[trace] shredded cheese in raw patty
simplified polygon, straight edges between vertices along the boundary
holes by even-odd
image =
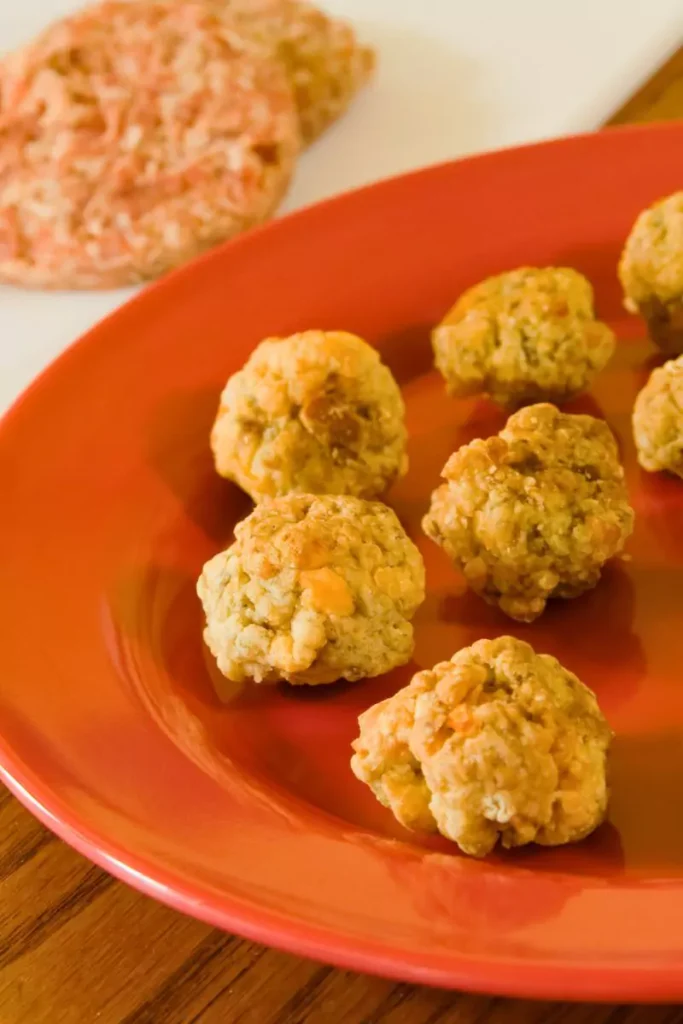
[[[202,2],[169,0],[106,0],[52,26],[35,42],[5,59],[0,66],[0,278],[21,284],[48,287],[113,287],[158,275],[208,247],[268,217],[286,188],[300,143],[293,94],[281,63],[238,31],[228,14]]]

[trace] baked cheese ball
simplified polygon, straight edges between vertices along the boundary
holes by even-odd
[[[431,334],[436,365],[445,379],[449,393],[457,397],[484,393],[503,406],[512,407],[545,400],[560,403],[587,389],[598,372],[605,367],[615,349],[615,336],[607,325],[595,319],[592,288],[587,279],[573,269],[524,267],[489,278],[466,291]]]
[[[630,507],[615,439],[606,423],[590,416],[563,414],[551,404],[537,404],[512,414],[501,433],[485,440],[477,439],[455,451],[442,470],[446,482],[433,493],[430,510],[423,520],[424,532],[445,550],[475,592],[516,620],[530,622],[541,614],[550,598],[572,598],[597,585],[604,564],[621,551],[633,527],[634,514]]]
[[[679,191],[655,203],[639,215],[626,242],[619,264],[619,275],[624,291],[626,308],[631,312],[641,314],[646,320],[651,338],[665,352],[675,354],[683,353],[683,191]]]
[[[227,381],[210,439],[218,473],[240,485],[256,501],[293,492],[343,494],[369,498],[380,496],[407,467],[404,405],[399,388],[390,370],[381,362],[377,351],[358,337],[346,332],[311,330],[285,338],[270,338],[259,344],[243,368]]]
[[[608,802],[607,757],[612,734],[592,691],[550,655],[536,654],[531,646],[507,635],[494,640],[481,640],[455,654],[450,660],[415,674],[410,684],[361,715],[351,766],[355,775],[370,787],[379,801],[408,829],[438,831],[472,856],[483,857],[499,843],[508,849],[533,842],[551,847],[583,839],[604,821]]]
[[[268,48],[282,61],[288,74],[297,106],[304,143],[310,143],[343,114],[361,88],[367,84],[374,70],[376,59],[373,50],[359,42],[352,26],[344,20],[334,18],[304,0],[220,0],[234,17],[241,30]]]
[[[382,504],[346,496],[293,495],[264,502],[235,528],[235,543],[206,563],[197,586],[206,616],[205,640],[223,674],[234,682],[251,679],[258,683],[324,684],[343,678],[352,681],[381,674],[410,660],[414,645],[411,618],[425,597],[425,573],[422,558],[392,510]]]
[[[667,471],[683,478],[683,356],[664,364],[653,371],[647,383],[637,396],[633,413],[633,428],[639,464],[648,471]]]
[[[300,148],[300,129],[290,83],[282,63],[243,36],[225,11],[199,0],[105,0],[55,23],[30,44],[0,61],[0,280],[24,286],[71,289],[120,287],[158,276],[212,246],[268,218],[284,194]]]

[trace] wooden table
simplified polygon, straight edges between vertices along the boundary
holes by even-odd
[[[7,792],[0,787],[0,1024],[387,1024],[683,1024],[683,1008],[550,1004],[473,997],[384,981],[326,967],[256,946],[184,917],[131,890],[88,863],[40,826]],[[683,48],[613,119],[613,123],[683,117]]]

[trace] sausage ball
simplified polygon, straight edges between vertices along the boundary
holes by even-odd
[[[228,679],[239,682],[249,677],[259,684],[285,680],[294,684],[322,684],[343,678],[352,681],[381,674],[410,660],[414,645],[411,618],[425,597],[425,573],[421,554],[405,533],[394,512],[382,504],[351,497],[293,495],[265,502],[235,528],[235,543],[205,564],[197,589],[206,615],[205,641],[216,659],[220,670]]]
[[[521,846],[533,842],[550,847],[586,838],[604,819],[608,801],[606,762],[612,734],[592,691],[550,655],[538,654],[526,643],[506,636],[493,640],[481,640],[433,668],[416,673],[409,685],[359,716],[360,736],[353,744],[352,770],[407,829],[436,831],[457,843],[463,852],[478,857],[488,854],[500,840],[503,847]]]
[[[615,349],[615,336],[607,325],[595,319],[593,305],[593,290],[587,279],[573,269],[524,267],[486,279],[464,293],[432,334],[436,365],[444,377],[450,394],[460,397],[484,393],[503,406],[515,408],[526,403],[548,400],[560,403],[587,389],[596,375],[607,364]]]
[[[378,497],[407,467],[404,405],[399,388],[390,370],[381,362],[377,350],[350,333],[311,330],[282,339],[270,338],[258,345],[242,370],[232,376],[224,389],[211,438],[217,472],[241,486],[256,501],[293,492],[355,495],[364,498]]]
[[[664,351],[671,354],[683,353],[683,190],[660,200],[639,215],[626,242],[619,265],[619,275],[625,294],[625,306],[630,312],[639,313],[645,318],[651,338]]]
[[[590,416],[564,414],[548,403],[527,407],[511,416],[501,433],[485,440],[477,439],[457,450],[442,470],[446,482],[433,493],[430,510],[422,522],[425,532],[447,552],[475,592],[516,620],[530,622],[542,613],[549,597],[572,598],[597,585],[604,562],[620,552],[634,525],[615,440],[607,424]]]
[[[647,383],[637,396],[633,414],[633,427],[639,464],[648,471],[665,470],[683,478],[683,355],[677,359],[668,362],[653,371]]]

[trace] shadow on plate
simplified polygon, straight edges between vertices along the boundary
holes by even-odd
[[[222,479],[216,474],[209,445],[210,432],[217,411],[220,388],[195,391],[175,392],[156,408],[148,427],[148,459],[168,488],[177,497],[188,517],[214,542],[217,551],[231,541],[234,524],[251,511],[252,505],[247,495],[231,483]]]
[[[574,672],[601,697],[606,678],[616,681],[609,688],[609,711],[613,710],[633,696],[646,671],[646,660],[641,640],[633,630],[635,611],[635,595],[633,581],[625,565],[619,562],[607,564],[598,587],[575,599],[550,601],[542,617],[530,624],[515,622],[469,590],[443,597],[439,612],[441,619],[465,628],[478,638],[492,638],[505,634],[511,634],[531,644],[538,653],[551,653],[568,669]]]

